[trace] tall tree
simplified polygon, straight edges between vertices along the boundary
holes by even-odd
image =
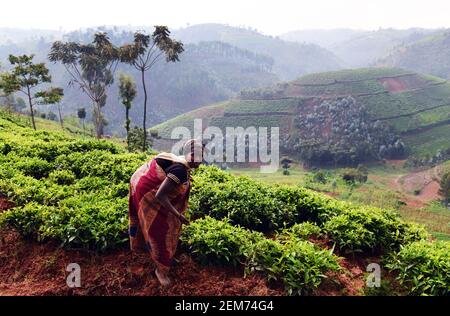
[[[59,115],[59,119],[61,126],[62,129],[64,129],[63,120],[61,110],[61,101],[64,95],[64,92],[62,88],[58,88],[52,87],[47,90],[48,91],[39,92],[35,95],[42,99],[41,103],[44,104],[56,104],[58,111]]]
[[[50,61],[62,63],[71,78],[70,84],[77,84],[82,91],[90,98],[93,103],[93,115],[97,138],[102,138],[105,121],[101,108],[106,105],[107,89],[114,82],[114,73],[117,67],[119,60],[119,49],[111,43],[106,33],[99,32],[94,35],[94,41],[90,44],[82,44],[75,42],[65,42],[57,41],[53,43],[49,56]]]
[[[119,94],[126,111],[126,117],[125,126],[127,134],[127,146],[130,150],[130,141],[129,137],[130,125],[131,122],[129,118],[129,111],[131,107],[133,101],[137,93],[136,89],[136,85],[134,81],[131,76],[125,74],[121,74],[119,78],[120,83],[119,84]]]
[[[184,51],[183,44],[180,42],[170,38],[170,32],[167,26],[155,26],[155,30],[151,36],[138,31],[134,35],[134,40],[133,44],[125,45],[121,47],[121,61],[125,62],[133,66],[141,73],[141,78],[144,94],[144,107],[143,120],[144,138],[142,151],[146,151],[146,142],[147,138],[146,121],[148,95],[145,77],[145,73],[151,69],[164,55],[167,62],[175,62],[179,61],[179,55]]]
[[[37,64],[33,63],[34,55],[23,55],[19,56],[9,55],[9,61],[13,67],[11,71],[3,73],[1,76],[1,90],[8,95],[15,92],[21,92],[27,96],[29,106],[30,110],[33,128],[36,130],[36,126],[34,116],[34,106],[38,102],[40,95],[43,91],[35,91],[37,87],[44,83],[48,83],[51,82],[51,77],[48,69],[45,65],[45,63],[39,63]]]
[[[77,111],[77,115],[80,120],[82,121],[83,132],[85,135],[85,124],[86,112],[85,108],[79,108]]]

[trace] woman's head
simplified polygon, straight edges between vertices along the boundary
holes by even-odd
[[[191,168],[196,168],[202,163],[203,159],[204,147],[202,143],[198,140],[194,139],[191,139],[186,142],[183,147],[183,154],[186,160]]]

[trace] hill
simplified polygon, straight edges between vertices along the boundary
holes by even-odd
[[[235,27],[219,24],[200,24],[173,31],[175,37],[186,43],[197,43],[203,41],[218,41],[225,42],[237,47],[261,54],[268,55],[274,59],[274,65],[273,70],[282,80],[292,80],[304,74],[318,72],[334,70],[341,68],[339,59],[331,52],[315,44],[310,44],[289,42],[276,37],[264,35],[255,30]]]
[[[325,30],[321,29],[299,30],[291,31],[280,35],[280,38],[289,41],[297,42],[302,43],[310,43],[315,44],[330,50],[336,45],[367,33],[368,31],[361,30],[347,29],[341,28],[343,29],[335,29]]]
[[[396,67],[400,67],[423,73],[427,73],[444,78],[450,79],[450,32],[448,31],[439,34],[429,36],[408,45],[401,45],[392,50],[388,55],[377,62],[378,65]]]
[[[193,111],[154,127],[163,139],[159,144],[164,145],[164,140],[170,137],[171,130],[178,126],[192,127],[194,118],[202,118],[204,126],[217,126],[222,128],[226,126],[272,126],[280,128],[281,143],[283,151],[312,164],[355,164],[362,161],[386,158],[404,158],[407,154],[420,155],[425,153],[434,154],[439,149],[446,149],[450,147],[450,83],[442,79],[395,68],[365,68],[307,75],[294,81],[283,83],[267,89],[241,91],[240,97],[218,104]]]
[[[266,55],[259,54],[221,42],[202,42],[195,44],[186,44],[184,53],[180,56],[180,62],[168,64],[164,62],[158,63],[147,76],[148,88],[150,92],[148,117],[150,124],[156,124],[196,108],[233,97],[245,88],[256,88],[271,85],[280,80],[273,71],[273,59]],[[49,63],[47,58],[52,42],[43,38],[20,43],[0,46],[0,62],[6,70],[8,65],[7,58],[9,54],[36,54],[35,61],[46,62],[52,76],[53,85],[62,87],[66,90],[62,108],[65,115],[76,113],[78,108],[85,107],[88,113],[87,121],[91,119],[92,106],[90,101],[77,86],[68,86],[70,78],[61,65]],[[124,116],[125,110],[118,97],[117,78],[116,83],[109,89],[107,103],[104,109],[105,116],[109,123],[105,130],[107,134],[115,134],[124,136]],[[65,40],[85,42],[92,41],[93,34],[98,31],[107,31],[112,41],[118,45],[131,41],[133,37],[133,32],[129,31],[100,28],[74,32],[65,35]],[[118,68],[117,74],[125,72],[133,76],[137,83],[138,93],[130,112],[132,124],[141,124],[143,97],[140,74],[133,68],[122,64]],[[56,111],[55,107],[39,107],[43,111]]]
[[[393,49],[398,46],[412,43],[432,34],[441,32],[441,30],[437,30],[414,28],[402,30],[389,28],[387,29],[381,29],[373,31],[363,31],[343,29],[322,30],[300,31],[294,31],[281,35],[281,38],[288,40],[305,43],[315,43],[327,49],[335,54],[342,61],[344,66],[349,68],[373,66],[376,61],[386,55]]]

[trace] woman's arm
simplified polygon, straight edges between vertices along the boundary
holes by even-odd
[[[158,190],[156,194],[156,198],[163,207],[163,209],[167,210],[172,213],[184,224],[188,225],[190,223],[189,222],[183,215],[178,212],[172,204],[169,199],[169,194],[175,190],[176,190],[178,184],[174,181],[169,178],[166,178],[161,185]]]

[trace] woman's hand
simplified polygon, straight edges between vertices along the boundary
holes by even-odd
[[[182,224],[187,225],[191,224],[190,223],[189,221],[184,215],[180,214],[179,219],[180,220]]]
[[[189,221],[179,212],[177,211],[170,201],[168,196],[176,189],[177,185],[172,179],[168,178],[166,178],[161,185],[156,194],[156,199],[160,202],[163,207],[164,208],[160,210],[164,212],[165,212],[164,215],[168,216],[167,212],[169,212],[176,216],[180,221],[182,224],[189,225]]]

